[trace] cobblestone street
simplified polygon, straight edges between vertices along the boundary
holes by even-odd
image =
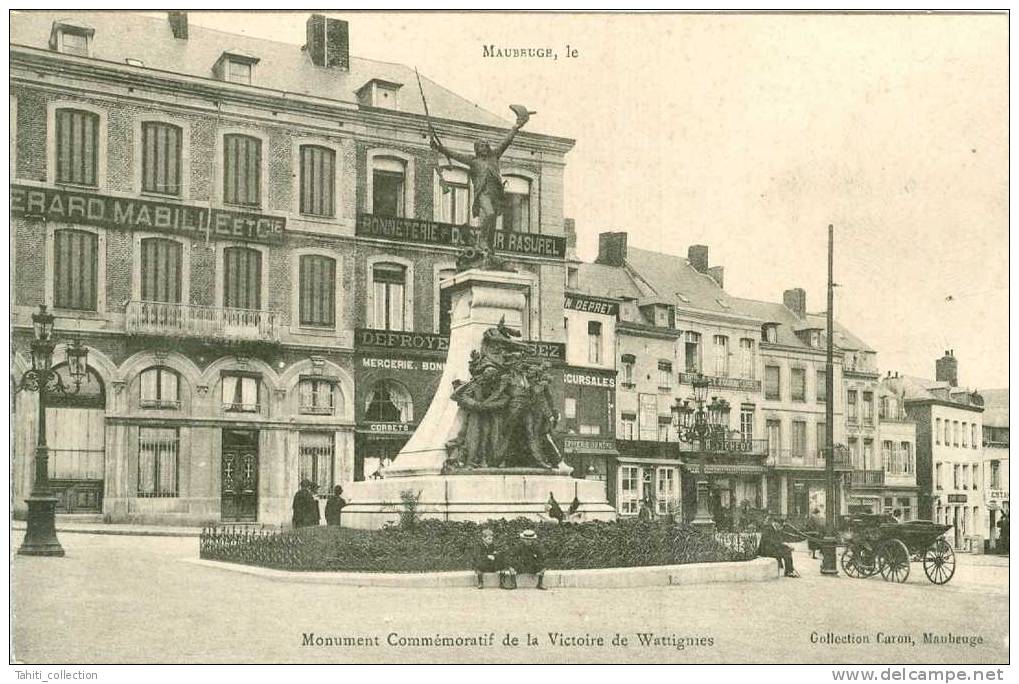
[[[957,576],[945,587],[930,586],[917,564],[905,586],[880,581],[822,578],[807,553],[796,553],[802,579],[728,585],[599,590],[506,591],[384,589],[289,583],[187,564],[183,559],[197,557],[197,539],[62,533],[65,559],[14,557],[14,658],[20,662],[112,663],[117,662],[555,662],[915,662],[1000,663],[1007,660],[1008,561],[1004,558],[960,555]],[[472,648],[391,646],[388,637],[486,636],[495,632],[494,645]],[[345,647],[301,645],[305,632],[324,637],[378,637],[380,646]],[[977,646],[923,644],[923,634],[983,637]],[[824,644],[830,634],[869,638],[870,644]],[[879,633],[913,639],[915,646],[878,644]],[[551,645],[549,632],[579,638],[573,646]],[[672,643],[674,637],[708,638],[681,649]],[[659,645],[641,646],[638,632],[662,638]],[[519,637],[519,646],[502,645],[507,632]],[[616,632],[630,641],[626,647],[611,644]],[[537,638],[537,646],[527,646],[527,633]],[[14,533],[15,549],[23,533]]]

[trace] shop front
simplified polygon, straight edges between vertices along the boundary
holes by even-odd
[[[745,507],[760,509],[764,507],[764,496],[763,477],[766,469],[760,462],[747,459],[741,459],[732,463],[706,462],[703,467],[704,476],[708,483],[709,509],[719,529],[724,530],[730,529],[734,520],[738,519],[741,509]],[[695,457],[684,454],[683,492],[684,502],[684,519],[692,520],[696,511],[696,483],[700,475],[701,465]]]
[[[643,506],[652,516],[679,516],[683,511],[683,498],[685,493],[681,489],[681,469],[683,465],[679,457],[678,443],[633,440],[617,441],[618,456],[608,462],[609,471],[606,479],[608,500],[616,509],[619,516],[623,517],[639,515]]]

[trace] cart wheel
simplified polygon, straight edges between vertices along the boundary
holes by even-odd
[[[845,548],[841,557],[841,565],[843,570],[847,576],[855,578],[865,578],[874,574],[876,567],[872,553],[866,547],[860,546],[850,545]]]
[[[939,585],[945,584],[953,577],[955,569],[955,554],[949,543],[944,538],[940,538],[927,548],[923,557],[923,565],[925,573],[930,582]]]
[[[902,583],[906,581],[909,575],[910,567],[910,554],[904,543],[897,539],[887,539],[877,550],[879,570],[885,581],[892,581]]]

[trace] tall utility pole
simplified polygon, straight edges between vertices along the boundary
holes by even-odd
[[[825,442],[826,498],[826,536],[821,546],[822,556],[821,574],[837,575],[835,530],[837,518],[837,491],[834,462],[834,404],[833,331],[833,225],[828,225],[828,268],[827,315],[826,376],[826,402],[825,413],[826,419]]]

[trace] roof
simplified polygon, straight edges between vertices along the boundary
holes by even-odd
[[[628,273],[623,268],[601,264],[581,263],[577,265],[578,271],[578,287],[570,290],[597,296],[611,298],[640,298],[642,293]]]
[[[1008,413],[1009,403],[1009,391],[1007,387],[1002,389],[995,389],[981,390],[980,393],[984,400],[984,408],[983,425],[993,427],[998,427],[1009,428],[1009,417]]]
[[[127,58],[141,60],[146,68],[213,79],[213,68],[225,50],[238,51],[260,59],[252,85],[352,104],[357,102],[356,91],[372,79],[407,85],[416,82],[415,70],[405,65],[365,59],[351,55],[349,70],[316,66],[312,63],[310,55],[298,45],[224,32],[190,24],[187,39],[175,39],[167,19],[122,11],[62,11],[10,12],[10,44],[47,49],[53,21],[83,23],[94,28],[93,59],[124,64]],[[507,121],[421,75],[421,82],[433,117],[502,128],[510,126]],[[408,96],[400,99],[400,111],[424,116],[421,98]]]
[[[734,313],[733,300],[711,276],[697,271],[686,258],[636,248],[627,247],[626,263],[660,298],[680,308],[688,307],[720,313]]]

